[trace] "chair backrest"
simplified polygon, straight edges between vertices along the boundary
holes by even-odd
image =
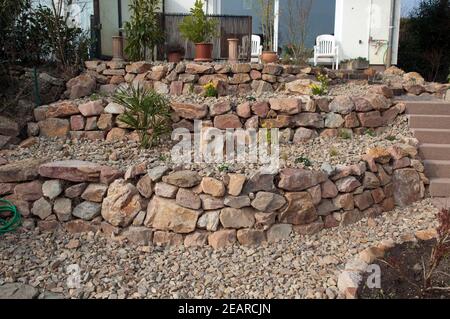
[[[332,35],[321,35],[316,38],[316,44],[318,48],[318,53],[321,54],[333,54],[335,49],[336,40],[334,36]]]
[[[260,36],[256,35],[252,35],[251,40],[251,55],[254,56],[259,55],[262,53],[261,46],[261,40]]]

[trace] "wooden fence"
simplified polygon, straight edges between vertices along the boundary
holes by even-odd
[[[252,16],[238,16],[216,15],[209,15],[208,17],[217,20],[219,36],[213,39],[213,43],[214,47],[213,52],[213,58],[217,60],[228,58],[228,43],[227,39],[231,38],[235,38],[239,39],[239,43],[241,54],[241,59],[250,60],[251,50],[252,20]],[[165,32],[165,45],[178,45],[185,48],[185,59],[193,59],[195,54],[195,45],[182,37],[179,31],[179,26],[186,14],[165,14],[161,20],[162,27]],[[158,49],[158,58],[163,58],[163,52],[165,52],[165,46],[163,46]]]

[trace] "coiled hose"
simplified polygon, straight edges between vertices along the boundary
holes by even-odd
[[[7,200],[0,198],[0,235],[9,232],[13,231],[20,226],[21,222],[21,214],[17,211],[17,207]]]

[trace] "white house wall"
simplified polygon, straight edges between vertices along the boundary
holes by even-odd
[[[391,0],[336,0],[335,34],[340,48],[340,56],[341,60],[350,59],[361,57],[368,59],[371,65],[381,65],[386,63],[391,17]],[[392,57],[391,63],[397,64],[398,40],[400,21],[400,14],[401,0],[396,0],[396,7],[393,13],[395,15]]]

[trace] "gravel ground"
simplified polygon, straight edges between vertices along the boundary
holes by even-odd
[[[287,242],[252,248],[234,246],[224,250],[214,251],[210,247],[185,249],[185,248],[138,247],[126,242],[113,241],[94,234],[70,235],[62,231],[40,234],[36,231],[23,231],[5,235],[0,241],[0,285],[10,282],[20,282],[29,284],[46,293],[61,295],[67,298],[236,298],[337,298],[337,276],[350,256],[389,237],[400,243],[404,235],[434,227],[436,211],[429,198],[408,207],[400,209],[371,220],[364,219],[350,227],[325,230],[315,235],[306,237],[292,236]],[[68,277],[67,268],[74,264],[79,265],[83,280],[80,289],[68,289],[66,283]],[[67,245],[79,240],[79,248],[69,248],[77,245]]]
[[[6,153],[6,157],[11,161],[29,158],[45,158],[50,161],[73,159],[85,160],[124,169],[131,165],[145,161],[152,167],[164,164],[172,168],[177,165],[171,161],[170,152],[174,143],[170,141],[166,141],[159,146],[146,150],[140,148],[136,142],[112,141],[77,141],[73,142],[68,140],[39,138],[39,142],[29,148],[17,148]],[[357,163],[368,148],[378,146],[387,147],[391,145],[404,142],[406,138],[412,137],[412,133],[408,127],[407,117],[403,115],[398,117],[393,125],[387,128],[384,132],[374,136],[368,134],[362,135],[355,135],[351,138],[335,137],[325,138],[319,137],[300,144],[280,144],[280,168],[287,167],[301,167],[305,165],[298,160],[302,157],[309,159],[311,169],[320,169],[323,163],[328,163],[332,165],[344,165]],[[221,176],[224,172],[224,165],[199,163],[185,164],[184,169],[195,169],[203,175]],[[225,171],[241,173],[249,175],[258,168],[259,163],[249,164],[229,163]]]

